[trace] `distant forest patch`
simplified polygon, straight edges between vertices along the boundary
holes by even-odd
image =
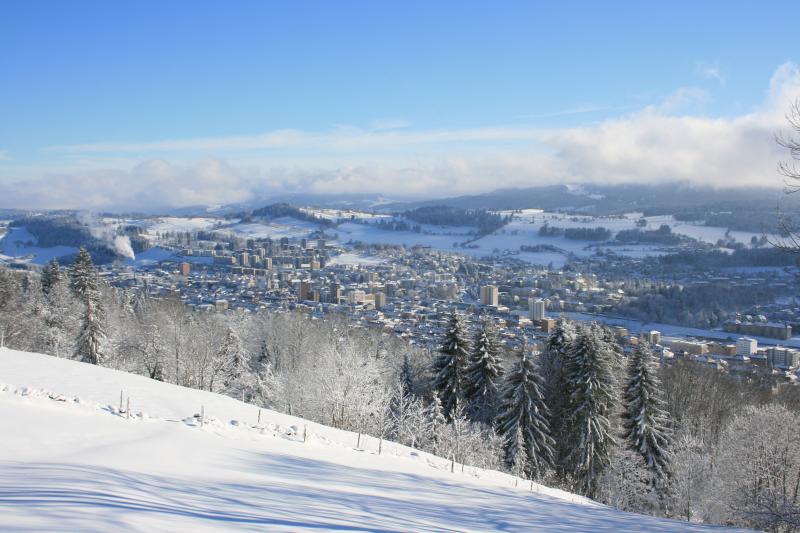
[[[404,218],[420,224],[447,226],[469,226],[476,227],[479,235],[486,235],[498,230],[512,220],[511,216],[504,216],[482,209],[468,209],[446,206],[426,206],[401,213]]]
[[[252,212],[252,216],[258,216],[272,218],[290,217],[299,220],[313,223],[323,227],[331,227],[336,224],[332,221],[325,218],[319,217],[286,203],[276,203],[257,209]]]
[[[562,236],[571,240],[598,241],[603,241],[608,240],[612,237],[612,233],[609,229],[602,227],[596,227],[592,228],[588,227],[564,228],[548,225],[546,222],[539,230],[539,236],[556,237]]]
[[[617,233],[616,240],[623,243],[644,243],[651,244],[674,245],[689,240],[689,238],[673,233],[669,225],[664,224],[655,230],[646,230],[638,229],[622,230]]]
[[[105,242],[93,236],[86,225],[80,222],[77,218],[70,216],[46,217],[37,216],[18,218],[10,223],[11,227],[23,227],[36,238],[38,247],[46,248],[58,246],[83,247],[90,253],[94,262],[102,264],[114,261],[117,257],[116,252]],[[72,258],[64,257],[63,262],[70,262]]]

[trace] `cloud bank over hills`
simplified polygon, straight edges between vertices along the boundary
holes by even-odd
[[[368,128],[341,126],[329,131],[278,130],[257,135],[134,142],[104,142],[46,147],[41,150],[49,160],[48,167],[33,174],[10,154],[0,151],[4,160],[0,170],[0,207],[79,208],[102,209],[237,203],[272,194],[378,193],[405,197],[444,196],[476,193],[507,187],[522,187],[570,182],[597,183],[658,183],[678,181],[707,186],[782,186],[775,165],[788,155],[774,142],[774,135],[786,128],[785,113],[800,94],[800,68],[790,61],[775,70],[760,106],[736,116],[720,117],[703,114],[703,105],[714,96],[695,87],[680,88],[664,101],[597,122],[569,128],[545,128],[534,125],[503,125],[453,129],[419,129],[403,118],[377,120]],[[15,171],[26,178],[13,178]]]

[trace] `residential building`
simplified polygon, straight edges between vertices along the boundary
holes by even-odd
[[[482,305],[491,306],[498,306],[499,300],[499,293],[498,289],[496,285],[487,285],[480,288],[480,300]]]

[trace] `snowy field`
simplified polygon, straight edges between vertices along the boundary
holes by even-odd
[[[257,408],[223,396],[187,389],[120,372],[48,356],[0,349],[0,529],[7,531],[217,531],[221,530],[278,531],[648,531],[699,531],[711,528],[620,512],[561,491],[521,482],[501,473],[468,468],[451,474],[448,461],[390,443],[384,443],[383,454],[378,456],[376,439],[363,439],[361,448],[356,450],[356,435],[264,410],[259,424]],[[118,410],[120,393],[131,398],[130,417]],[[195,415],[203,406],[207,420],[202,427]]]
[[[509,255],[524,261],[544,265],[552,263],[556,267],[564,266],[570,256],[583,257],[594,255],[598,248],[608,249],[622,256],[639,257],[667,254],[669,247],[649,244],[614,244],[603,242],[568,239],[562,236],[540,236],[539,231],[544,224],[561,228],[593,228],[601,226],[611,230],[613,238],[619,231],[637,228],[636,222],[642,217],[637,213],[615,216],[578,216],[547,212],[537,209],[527,209],[520,212],[500,211],[502,215],[514,214],[514,219],[500,230],[471,242],[467,249],[456,245],[469,240],[474,228],[433,226],[423,225],[420,233],[412,231],[389,231],[365,224],[345,223],[334,230],[338,235],[339,242],[358,241],[371,244],[420,245],[446,251],[462,253],[477,257]],[[670,216],[646,217],[646,226],[640,229],[654,230],[663,224],[670,225],[674,233],[687,236],[711,244],[726,238],[726,228],[710,227],[676,221]],[[760,234],[733,231],[728,236],[747,245],[753,236],[760,237]],[[537,246],[547,245],[556,249],[537,252],[520,251],[520,246]]]
[[[342,254],[332,257],[328,264],[333,265],[375,265],[384,264],[386,260],[380,257],[363,255],[352,253],[342,253]]]
[[[225,220],[211,217],[164,217],[162,218],[146,219],[142,221],[131,221],[131,223],[138,223],[145,227],[148,234],[153,235],[158,233],[175,232],[191,232],[205,230],[210,230],[222,225]]]
[[[44,265],[53,259],[77,253],[78,249],[73,247],[65,246],[48,247],[46,248],[36,246],[37,238],[28,232],[26,228],[18,228],[8,228],[7,233],[0,238],[0,259],[9,260],[13,259],[22,262],[26,262],[40,265]]]
[[[306,207],[304,208],[300,208],[301,211],[320,218],[335,221],[342,219],[372,220],[379,219],[389,219],[393,218],[391,215],[370,213],[362,211],[346,209],[312,208]]]
[[[289,217],[280,217],[268,221],[266,220],[260,222],[236,224],[227,227],[224,229],[245,238],[262,239],[270,238],[276,240],[284,237],[289,238],[302,238],[319,229],[318,225],[311,222],[303,221]]]

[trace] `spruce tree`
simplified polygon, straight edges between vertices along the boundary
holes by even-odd
[[[518,425],[511,438],[507,438],[505,443],[506,449],[506,463],[512,475],[521,478],[525,478],[528,468],[528,463],[524,433],[521,425]],[[509,463],[509,458],[512,461]]]
[[[99,365],[106,361],[103,347],[106,337],[104,329],[105,314],[101,302],[97,273],[91,258],[85,248],[81,248],[70,270],[71,289],[83,306],[80,329],[75,350],[75,356],[84,362]]]
[[[404,356],[399,379],[403,396],[408,397],[413,397],[415,389],[415,382],[413,369],[411,365],[410,358],[406,352]]]
[[[613,359],[615,355],[610,353],[611,349],[603,339],[601,330],[595,324],[581,328],[573,345],[566,369],[571,391],[570,403],[568,408],[569,438],[572,448],[567,458],[566,468],[574,474],[578,490],[593,498],[597,495],[598,482],[610,462],[611,454],[616,443],[612,434],[610,417],[616,401],[616,383],[613,371]]]
[[[432,370],[434,375],[433,387],[441,400],[445,416],[449,418],[459,400],[463,402],[466,370],[470,351],[469,343],[467,339],[467,332],[462,317],[454,310],[449,320],[444,342],[439,354],[434,361]]]
[[[60,282],[61,276],[60,266],[57,259],[53,258],[43,269],[41,275],[41,288],[43,293],[47,296],[49,296],[52,288]]]
[[[497,423],[498,431],[505,441],[505,462],[511,469],[519,460],[518,455],[523,454],[531,476],[535,478],[541,476],[545,470],[553,465],[554,458],[553,451],[554,442],[551,436],[548,421],[548,411],[544,400],[542,379],[526,345],[523,345],[519,353],[520,358],[506,374],[500,414]],[[520,450],[518,433],[521,433],[524,446]]]
[[[558,320],[546,344],[545,350],[541,358],[541,373],[545,384],[544,388],[545,400],[549,413],[548,421],[552,436],[555,442],[555,451],[557,466],[562,464],[571,449],[567,434],[569,425],[565,423],[569,415],[569,407],[571,396],[571,391],[567,377],[567,364],[575,337],[575,329],[562,315]]]
[[[82,301],[97,294],[98,290],[98,286],[97,273],[90,255],[86,249],[81,247],[69,271],[70,277],[70,287],[77,298]]]
[[[670,474],[669,432],[668,419],[660,380],[657,374],[657,367],[649,344],[643,342],[638,345],[631,358],[628,369],[628,377],[624,395],[625,403],[624,424],[627,443],[631,450],[641,455],[647,467],[653,474],[658,482],[664,482]]]
[[[502,369],[500,361],[500,352],[501,348],[496,329],[491,318],[485,314],[482,318],[474,340],[470,361],[466,372],[465,393],[469,411],[473,420],[490,423],[496,415],[499,396],[498,385]]]

